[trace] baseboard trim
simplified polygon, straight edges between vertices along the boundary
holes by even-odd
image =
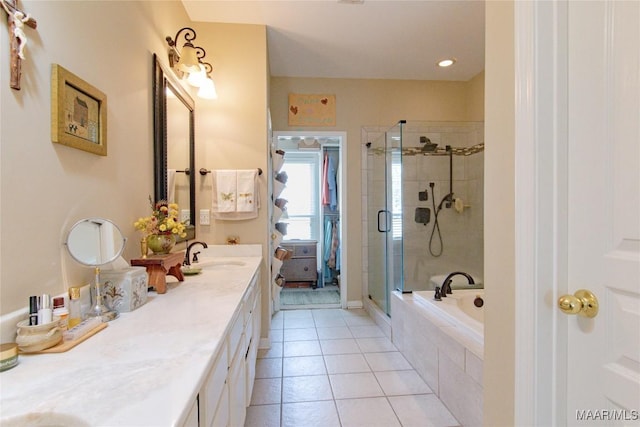
[[[387,338],[391,339],[392,336],[391,321],[390,317],[383,312],[374,302],[368,300],[366,303],[365,309],[378,326],[381,328],[387,337]]]
[[[356,300],[354,301],[348,301],[347,304],[347,308],[350,309],[359,309],[363,308],[363,304],[361,300]]]
[[[286,304],[288,305],[282,305],[280,308],[281,311],[293,310],[304,309],[324,309],[337,308],[341,308],[341,304],[318,304],[296,305],[292,305]]]
[[[270,338],[260,338],[258,349],[270,349],[271,347],[270,342],[271,344],[271,342]]]

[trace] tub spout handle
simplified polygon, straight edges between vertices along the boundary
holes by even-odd
[[[434,300],[439,301],[441,301],[441,296],[440,287],[435,286]]]

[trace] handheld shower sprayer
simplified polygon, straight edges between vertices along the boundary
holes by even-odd
[[[429,251],[432,256],[439,257],[443,252],[443,241],[438,220],[438,216],[444,204],[445,208],[451,208],[454,200],[453,185],[453,152],[450,145],[446,145],[446,151],[449,157],[449,192],[441,200],[437,207],[435,204],[435,191],[434,193],[435,182],[430,182],[429,184],[432,195],[432,201],[434,213],[434,223],[429,242]],[[439,240],[439,250],[435,250],[433,244],[434,237],[437,232],[438,242]]]

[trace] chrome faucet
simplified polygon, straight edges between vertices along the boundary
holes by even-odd
[[[183,264],[187,266],[191,265],[191,256],[190,258],[191,250],[195,244],[199,244],[203,246],[203,248],[208,248],[208,245],[204,242],[197,241],[190,243],[187,247],[187,248]],[[197,254],[200,252],[196,252],[193,257],[193,262],[197,262]]]
[[[471,275],[467,273],[463,272],[453,272],[447,275],[442,285],[441,290],[441,296],[445,298],[447,294],[452,294],[451,284],[452,282],[452,278],[457,275],[462,275],[466,277],[470,285],[475,284],[475,282]]]

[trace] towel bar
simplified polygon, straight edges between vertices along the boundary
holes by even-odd
[[[213,172],[210,170],[208,170],[204,168],[201,168],[199,171],[199,173],[203,176],[208,175],[206,174]],[[263,172],[261,168],[257,168],[258,174],[258,175],[262,175]]]

